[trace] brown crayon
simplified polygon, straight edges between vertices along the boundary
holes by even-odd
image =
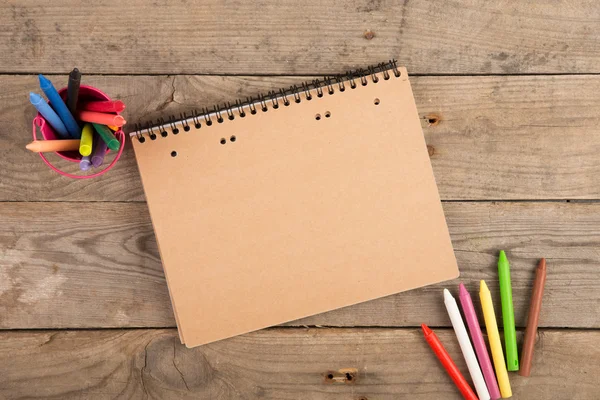
[[[532,292],[527,324],[525,334],[520,366],[519,375],[526,377],[530,375],[532,360],[540,313],[545,282],[546,280],[546,262],[543,257],[540,261],[536,270],[536,275]]]

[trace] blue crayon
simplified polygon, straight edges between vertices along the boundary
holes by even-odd
[[[107,145],[105,141],[101,139],[97,133],[94,136],[93,148],[93,152],[91,156],[91,161],[92,165],[96,168],[102,165],[107,149]]]
[[[71,138],[65,126],[59,117],[56,113],[44,99],[38,94],[34,93],[30,93],[30,101],[38,111],[50,125],[61,139],[66,139]]]
[[[80,165],[80,170],[85,171],[89,170],[91,167],[91,165],[90,156],[84,156],[80,161],[79,167]]]
[[[81,129],[79,126],[63,100],[50,81],[42,75],[40,73],[39,78],[40,86],[43,91],[49,100],[52,107],[56,112],[64,124],[70,136],[75,139],[81,139]]]

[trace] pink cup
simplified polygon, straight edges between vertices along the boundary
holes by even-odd
[[[114,134],[120,143],[120,147],[113,161],[105,168],[97,173],[86,175],[74,175],[61,170],[56,167],[45,157],[43,153],[38,153],[43,161],[53,170],[64,176],[76,179],[87,179],[99,176],[109,171],[116,163],[120,157],[123,151],[125,143],[125,135],[121,128]],[[39,127],[44,139],[49,140],[59,139],[52,127],[46,121],[38,112],[32,123],[33,140],[37,140],[36,131],[36,127]],[[90,86],[80,85],[78,101],[98,101],[111,100],[108,96],[101,91]],[[68,161],[79,163],[82,157],[77,151],[69,151],[67,152],[55,152],[58,156]],[[65,87],[58,91],[62,98],[66,100],[67,88]]]

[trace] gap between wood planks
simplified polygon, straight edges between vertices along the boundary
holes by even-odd
[[[100,76],[131,77],[146,76],[185,76],[218,77],[311,77],[318,78],[326,76],[344,75],[346,71],[337,71],[329,74],[283,73],[257,73],[253,72],[247,73],[221,73],[217,74],[211,73],[94,73],[88,75]],[[547,77],[552,76],[598,76],[600,73],[594,72],[574,72],[524,73],[411,73],[409,69],[408,73],[410,77],[507,77],[526,77],[543,76]],[[41,74],[48,76],[63,76],[68,75],[70,71],[58,73],[52,72],[38,72],[34,73],[26,72],[20,72],[0,71],[0,75],[9,76],[34,76]],[[358,65],[355,67],[359,68],[362,66]],[[402,65],[399,61],[398,65]]]
[[[25,329],[21,328],[10,329],[4,328],[0,328],[0,332],[27,333],[56,332],[114,331],[145,331],[162,330],[177,330],[176,326],[154,326],[152,327],[96,327],[74,328],[67,327],[63,328],[29,328]],[[421,326],[367,326],[359,325],[355,326],[331,325],[277,325],[250,332],[285,330],[320,329],[353,330],[351,329],[370,330],[408,330],[421,329]],[[600,331],[600,328],[586,327],[566,327],[538,327],[538,331],[550,332],[557,331]],[[453,326],[448,326],[428,325],[428,327],[434,330],[453,330]],[[524,332],[526,328],[516,327],[516,332]],[[481,325],[482,330],[485,335],[485,326]],[[243,336],[243,333],[236,336]],[[502,331],[502,327],[498,328]]]
[[[464,200],[456,199],[441,200],[442,203],[596,203],[600,202],[600,198],[598,199],[504,199],[468,199]],[[72,200],[74,201],[59,200],[55,201],[51,200],[37,200],[33,201],[19,200],[0,200],[0,204],[5,203],[26,203],[30,204],[39,203],[52,203],[56,204],[65,203],[103,203],[126,204],[144,204],[148,202],[142,200],[133,200],[129,201],[117,200]]]

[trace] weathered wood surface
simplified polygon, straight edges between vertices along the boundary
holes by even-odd
[[[180,346],[175,330],[140,330],[9,332],[0,332],[0,398],[91,399],[198,399],[309,399],[313,400],[404,399],[416,400],[435,399],[461,399],[460,395],[442,368],[417,329],[286,329],[278,328],[245,335],[193,349]],[[597,377],[600,372],[600,331],[545,330],[539,333],[531,377],[525,378],[509,373],[515,399],[596,399],[600,389]],[[464,375],[469,376],[452,330],[438,330],[438,334]]]
[[[414,73],[429,74],[596,73],[600,72],[599,32],[600,10],[592,0],[574,3],[567,0],[546,0],[532,4],[528,2],[468,0],[440,3],[435,0],[390,1],[372,0],[335,1],[327,4],[314,0],[302,2],[290,1],[231,2],[216,0],[193,2],[184,0],[147,2],[142,0],[126,2],[111,0],[83,4],[73,0],[55,0],[46,4],[31,0],[8,0],[0,3],[0,72],[41,72],[67,73],[75,64],[86,73],[121,74],[162,73],[213,74],[298,74],[329,73],[397,58]]]
[[[0,203],[0,329],[25,328],[163,327],[174,326],[169,298],[146,205],[142,203]],[[474,300],[478,305],[478,281],[485,278],[498,301],[496,258],[498,249],[506,248],[512,265],[512,280],[517,326],[525,326],[535,265],[540,256],[548,259],[548,277],[540,325],[547,327],[600,328],[600,203],[511,203],[459,203],[443,204],[462,275],[461,279],[472,292]],[[360,326],[417,326],[425,320],[435,326],[450,326],[443,304],[441,289],[445,286],[456,289],[457,281],[432,286],[361,304],[294,322],[288,325]],[[92,218],[92,224],[83,218]]]
[[[433,155],[431,159],[441,195],[444,200],[533,199],[600,199],[600,79],[596,76],[533,76],[519,77],[492,76],[488,77],[415,77],[411,78],[418,108],[423,119],[425,136]],[[35,76],[0,76],[0,97],[2,101],[0,116],[3,132],[0,136],[0,201],[143,201],[144,197],[132,149],[129,144],[114,170],[100,178],[88,181],[76,181],[63,178],[46,167],[39,158],[23,148],[29,140],[34,109],[28,102],[27,92],[39,90]],[[298,83],[306,78],[299,77],[147,76],[84,76],[84,82],[101,88],[111,95],[124,100],[128,106],[125,115],[130,123],[175,114]],[[66,85],[66,77],[52,77],[57,86]],[[78,171],[77,165],[67,165],[71,172]]]

